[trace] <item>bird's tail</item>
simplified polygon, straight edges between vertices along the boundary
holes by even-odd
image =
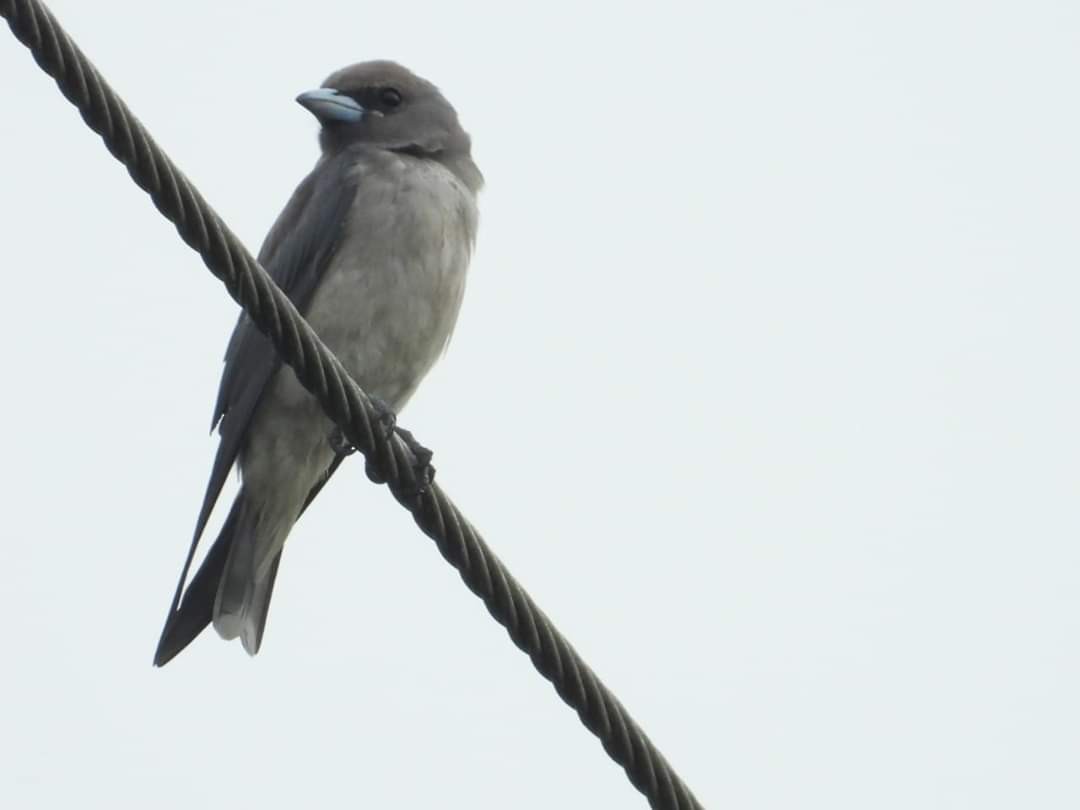
[[[155,666],[162,666],[182,651],[213,621],[216,630],[224,639],[240,637],[246,651],[254,656],[260,646],[280,557],[280,544],[262,576],[256,576],[257,542],[255,531],[259,511],[242,487],[236,498],[218,536],[199,569],[186,589],[177,609],[167,620],[154,659]]]
[[[285,536],[292,525],[277,525],[273,519],[265,520],[261,510],[246,496],[243,488],[237,498],[237,516],[229,544],[229,552],[222,571],[213,606],[213,626],[223,639],[230,640],[239,637],[245,650],[252,656],[258,652],[262,639]]]

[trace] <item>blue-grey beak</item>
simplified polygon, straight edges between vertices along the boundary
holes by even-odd
[[[330,88],[321,88],[300,94],[296,100],[313,114],[322,124],[341,123],[354,123],[360,120],[366,112],[365,108],[350,97]]]

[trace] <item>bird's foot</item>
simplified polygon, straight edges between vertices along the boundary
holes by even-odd
[[[435,475],[435,469],[431,462],[433,457],[433,452],[418,441],[411,432],[403,428],[396,427],[395,431],[407,446],[413,456],[412,468],[415,478],[415,485],[409,488],[408,494],[415,497],[424,494],[434,481]]]
[[[388,440],[395,434],[400,437],[413,455],[412,469],[415,479],[415,484],[407,488],[406,495],[414,497],[424,493],[434,480],[435,470],[431,463],[433,452],[417,441],[411,432],[397,425],[396,414],[384,401],[376,397],[370,397],[380,424],[384,431],[384,437]],[[368,463],[366,469],[369,478],[378,483],[384,483],[383,477]]]
[[[396,415],[383,400],[373,397],[369,397],[377,414],[378,425],[382,432],[383,439],[388,440],[396,431]],[[341,456],[347,456],[356,452],[356,447],[349,442],[340,426],[335,425],[329,435],[328,440],[330,447],[335,454]]]
[[[330,446],[335,455],[344,457],[352,454],[356,452],[356,448],[346,438],[340,426],[335,425],[330,434],[328,440]]]
[[[397,419],[396,414],[387,403],[378,397],[370,396],[369,398],[376,413],[379,424],[383,431],[383,438],[387,440],[396,432]]]

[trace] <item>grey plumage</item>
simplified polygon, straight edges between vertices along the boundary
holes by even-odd
[[[368,62],[333,73],[321,88],[297,99],[320,119],[322,155],[312,173],[301,183],[268,234],[258,259],[365,391],[386,403],[395,412],[402,408],[445,347],[457,318],[477,224],[475,197],[483,181],[470,155],[470,142],[451,107],[434,86],[392,62]],[[178,653],[211,621],[222,638],[239,638],[250,655],[259,649],[283,545],[292,526],[341,461],[329,439],[334,427],[288,367],[282,367],[269,341],[242,315],[229,342],[213,420],[222,435],[192,545],[154,661],[161,666]],[[219,536],[179,600],[194,551],[230,469],[238,461],[243,483]]]

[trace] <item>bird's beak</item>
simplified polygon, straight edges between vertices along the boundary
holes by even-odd
[[[360,120],[366,112],[365,108],[350,97],[330,88],[321,88],[300,94],[296,101],[310,111],[324,125],[334,123],[354,123]]]

